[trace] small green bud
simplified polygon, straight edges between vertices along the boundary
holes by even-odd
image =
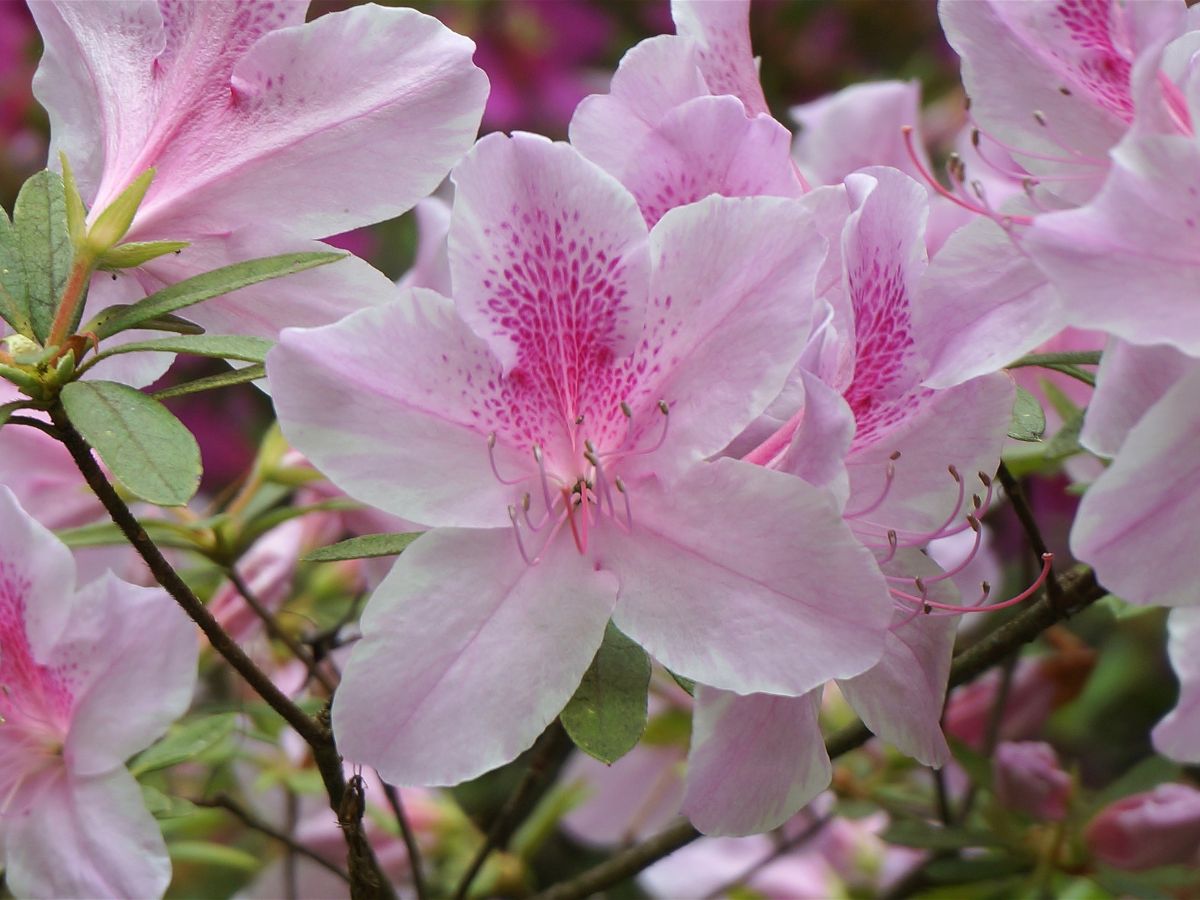
[[[133,242],[118,245],[104,252],[99,259],[98,268],[105,270],[115,270],[137,267],[158,257],[172,253],[177,253],[189,246],[188,241],[156,241],[152,242]]]
[[[99,256],[105,254],[119,243],[131,226],[135,215],[155,175],[155,170],[152,168],[147,170],[130,184],[98,217],[88,232],[86,242],[90,249]]]

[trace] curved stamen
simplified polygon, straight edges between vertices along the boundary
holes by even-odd
[[[488,435],[487,441],[489,461],[494,475],[501,484],[508,485],[513,485],[518,484],[524,481],[526,477],[520,477],[511,480],[503,477],[499,472],[494,453],[497,442],[497,436],[494,431]]]
[[[544,455],[540,446],[535,445],[532,450],[536,462],[538,467],[543,496],[547,510],[551,509],[554,505],[551,499],[550,491],[547,474],[545,470],[544,459]]]
[[[906,148],[912,162],[921,176],[936,193],[953,203],[974,213],[988,217],[998,222],[1005,221],[1021,224],[1032,224],[1032,218],[1025,216],[1004,216],[998,219],[995,213],[987,208],[967,201],[945,187],[932,175],[916,153],[913,143],[913,127],[907,125],[902,127],[902,131]]]
[[[855,519],[873,512],[881,506],[889,494],[895,478],[895,461],[899,459],[901,455],[900,451],[895,451],[888,457],[889,461],[885,469],[885,482],[881,492],[874,502],[860,510],[843,513],[843,518]]]
[[[622,411],[626,416],[630,424],[621,446],[616,449],[599,454],[599,458],[606,459],[613,459],[634,456],[646,455],[655,452],[662,446],[666,439],[669,427],[669,405],[663,400],[659,400],[657,406],[663,417],[663,429],[656,443],[651,447],[639,449],[625,448],[624,443],[629,440],[629,435],[632,430],[632,411],[626,403],[621,404]]]
[[[994,612],[1017,605],[1035,594],[1047,580],[1052,566],[1053,553],[1046,553],[1042,555],[1043,566],[1036,580],[1025,590],[1010,599],[989,605],[981,605],[989,592],[990,586],[983,582],[984,591],[980,603],[970,606],[960,606],[929,600],[927,596],[918,597],[894,589],[890,590],[894,598],[910,603],[918,604],[926,614],[939,615],[959,615],[982,612]]]
[[[626,525],[631,532],[633,527],[632,522],[631,503],[628,490],[622,480],[619,476],[614,479],[617,490],[623,495],[626,515]]]

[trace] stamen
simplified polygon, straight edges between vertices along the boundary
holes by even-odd
[[[547,511],[553,507],[548,480],[544,464],[544,455],[540,447],[535,445],[532,452],[538,467],[543,496]]]
[[[1053,554],[1047,553],[1042,555],[1043,565],[1038,577],[1030,587],[1010,599],[990,605],[982,605],[990,590],[990,584],[983,582],[983,595],[977,604],[970,606],[958,606],[930,600],[925,596],[917,597],[895,589],[891,590],[892,595],[899,600],[919,605],[927,614],[938,615],[958,615],[981,612],[994,612],[1017,605],[1035,594],[1042,587],[1049,575],[1053,560]]]
[[[571,499],[572,490],[563,486],[561,490],[566,509],[566,516],[576,547],[581,555],[586,551],[584,545],[581,541],[580,534],[574,518],[574,505]]]
[[[623,495],[626,515],[626,523],[629,529],[632,530],[632,518],[630,497],[624,483],[618,475],[614,480],[615,485],[618,491]]]
[[[515,506],[510,504],[508,507],[509,516],[512,523],[514,536],[520,553],[523,559],[527,565],[532,566],[536,564],[536,561],[530,558],[526,551],[521,535],[517,519],[517,510]]]
[[[499,482],[505,485],[514,485],[522,482],[526,479],[522,477],[512,480],[504,478],[499,472],[495,458],[494,452],[497,441],[497,436],[494,431],[488,435],[487,441],[489,460],[494,475]]]
[[[970,203],[946,188],[931,174],[920,159],[913,144],[913,127],[907,125],[902,127],[902,131],[906,148],[912,162],[921,176],[936,193],[953,203],[972,212],[992,219],[1000,224],[1001,222],[993,211],[985,207]],[[1032,224],[1032,218],[1024,216],[1003,216],[1002,220],[1024,224]]]
[[[847,512],[843,514],[843,518],[855,519],[873,512],[881,506],[889,494],[895,478],[895,467],[894,462],[899,459],[901,455],[900,451],[895,451],[889,457],[885,470],[885,481],[882,491],[874,501],[863,509],[853,512]]]

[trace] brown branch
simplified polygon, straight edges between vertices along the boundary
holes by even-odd
[[[320,671],[317,662],[302,644],[285,631],[237,571],[234,564],[227,569],[227,575],[235,588],[249,607],[262,622],[269,635],[284,644],[295,657],[306,666],[311,676],[331,695],[336,687],[326,674]]]
[[[247,828],[261,833],[281,843],[292,853],[319,865],[347,883],[351,880],[348,873],[333,863],[296,841],[288,835],[255,816],[243,807],[227,794],[221,793],[210,799],[196,799],[189,801],[198,806],[208,808],[224,809],[241,821]]]
[[[492,851],[505,845],[521,823],[556,770],[571,750],[572,744],[561,723],[556,719],[534,744],[529,766],[522,779],[507,800],[488,830],[484,843],[476,854],[454,893],[454,900],[463,900],[467,895],[471,885]]]
[[[1010,500],[1014,511],[1027,537],[1039,567],[1044,556],[1049,550],[1020,484],[1013,476],[1002,460],[997,471],[997,476]],[[1060,600],[1062,591],[1052,567],[1047,580],[1047,594],[1055,603]]]
[[[1096,581],[1091,569],[1081,568],[1069,572],[1062,580],[1060,602],[1052,602],[1048,596],[1040,598],[1019,615],[957,655],[952,664],[948,687],[955,687],[973,680],[989,668],[1003,661],[1022,645],[1034,639],[1046,629],[1098,600],[1107,593]],[[571,880],[551,887],[536,896],[534,900],[579,900],[628,879],[701,836],[687,821],[679,821],[634,847],[613,856]],[[859,722],[837,731],[826,740],[826,749],[832,760],[866,743],[873,735]]]
[[[417,900],[427,900],[429,895],[425,884],[420,850],[410,823],[407,816],[398,790],[392,785],[388,783],[376,772],[383,787],[386,798],[394,814],[407,851],[411,878]]]
[[[61,404],[56,404],[49,412],[59,436],[90,487],[124,535],[145,562],[156,580],[199,627],[215,650],[309,745],[334,810],[339,812],[345,804],[346,781],[332,733],[327,723],[309,717],[263,673],[226,632],[168,562],[112,486],[92,454],[91,448],[70,421]],[[345,828],[350,863],[351,895],[355,898],[393,897],[391,886],[383,876],[359,826]]]

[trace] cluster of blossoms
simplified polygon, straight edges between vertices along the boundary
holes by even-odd
[[[561,718],[576,744],[614,767],[583,782],[627,772],[653,797],[631,817],[584,804],[565,823],[584,839],[606,844],[681,814],[707,836],[779,835],[825,853],[782,855],[766,843],[706,845],[728,863],[701,877],[682,856],[646,875],[645,887],[664,894],[713,890],[747,867],[767,894],[798,880],[830,892],[854,881],[837,854],[871,853],[889,883],[920,854],[887,855],[878,834],[886,819],[830,822],[834,773],[821,725],[843,699],[873,734],[912,759],[962,780],[946,732],[975,754],[994,751],[989,786],[998,810],[1052,824],[1078,816],[1080,788],[1051,747],[999,718],[982,726],[963,693],[945,703],[960,620],[1022,604],[1053,579],[1049,552],[1021,589],[998,601],[974,573],[987,559],[984,516],[1000,493],[994,480],[1023,399],[1005,368],[1030,352],[1096,391],[1054,390],[1087,406],[1078,441],[1098,459],[1068,470],[1088,486],[1071,531],[1072,554],[1126,602],[1171,608],[1169,651],[1183,694],[1153,737],[1164,756],[1200,763],[1200,554],[1185,518],[1198,483],[1200,211],[1200,16],[1178,0],[941,0],[940,19],[962,61],[970,114],[941,182],[919,137],[919,98],[913,84],[867,84],[793,109],[798,139],[769,111],[750,44],[748,0],[673,0],[674,31],[632,47],[603,92],[575,107],[566,143],[519,131],[476,138],[489,89],[469,41],[415,11],[366,5],[305,21],[307,3],[288,0],[41,2],[30,5],[46,48],[33,87],[51,118],[51,171],[37,177],[49,225],[39,225],[33,189],[0,224],[0,384],[0,838],[7,886],[19,896],[162,894],[171,879],[167,848],[126,764],[192,706],[199,644],[178,600],[240,674],[270,672],[255,687],[307,742],[337,812],[291,809],[292,831],[329,870],[346,831],[352,883],[369,840],[388,879],[420,881],[415,842],[361,824],[354,793],[373,783],[372,809],[391,788],[453,786],[513,761]],[[254,366],[233,379],[262,377],[279,421],[245,482],[205,513],[139,510],[142,564],[113,549],[71,552],[47,528],[94,536],[124,508],[82,438],[132,495],[166,506],[186,504],[167,456],[185,454],[146,393],[178,353],[203,352]],[[1197,791],[1176,782],[1100,810],[1083,833],[1091,859],[1129,869],[1196,860]],[[343,608],[323,639],[298,644],[274,617],[296,591],[298,556],[346,535],[387,533],[397,561],[377,567],[359,558],[333,576],[341,599],[370,590],[360,617]],[[416,265],[396,284],[354,256],[335,263],[321,239],[414,209],[422,234]],[[148,542],[148,535],[218,566],[205,607]],[[631,690],[641,711],[632,743],[611,752],[606,694]],[[474,828],[428,792],[405,793],[427,836]],[[640,746],[649,684],[656,721],[691,716],[687,740]],[[999,698],[1051,682],[1028,661],[1007,675]],[[296,892],[295,869],[267,872],[254,890]],[[321,764],[321,740],[334,741],[351,777]],[[57,231],[64,237],[37,259],[29,234]],[[315,721],[288,698],[329,700]],[[303,768],[308,749],[279,761],[257,765]],[[252,267],[279,259],[278,281]]]

